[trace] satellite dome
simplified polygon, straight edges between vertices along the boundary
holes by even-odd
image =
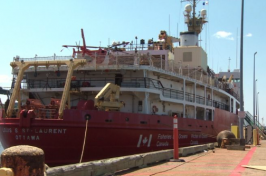
[[[192,6],[189,4],[188,3],[185,7],[185,11],[188,13],[190,13],[192,10]]]
[[[204,17],[206,16],[207,12],[205,9],[202,9],[201,12],[201,16]]]

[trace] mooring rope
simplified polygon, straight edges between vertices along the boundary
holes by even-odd
[[[87,130],[88,120],[86,120],[86,126],[84,138],[83,146],[81,155],[80,160],[79,164],[80,163],[82,162],[84,150],[86,141]]]

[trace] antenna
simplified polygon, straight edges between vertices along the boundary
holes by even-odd
[[[188,3],[185,7],[184,15],[185,19],[185,23],[186,23],[188,28],[188,32],[196,32],[197,34],[201,33],[203,25],[208,22],[206,20],[207,11],[204,9],[201,10],[198,17],[196,17],[196,10],[195,12],[196,4],[200,1],[198,0],[183,0],[180,2],[184,2],[187,1],[191,3],[189,5]],[[192,15],[191,17],[191,13],[192,11]]]
[[[219,61],[218,59],[217,67],[217,71],[219,74],[219,68],[218,70],[219,65]]]
[[[231,61],[230,56],[228,60],[229,60],[228,72],[230,72],[230,59]]]
[[[238,58],[237,60],[238,47],[238,27],[237,29],[236,42],[236,70],[237,68],[238,63],[237,65]]]
[[[169,15],[169,37],[170,35],[170,13]]]
[[[212,68],[214,71],[213,62],[213,56],[212,59]]]
[[[199,46],[201,46],[201,41],[202,41],[201,37],[201,33],[200,33]]]
[[[206,26],[205,35],[205,49],[207,53],[207,28]]]
[[[178,22],[177,24],[177,39],[178,37]]]

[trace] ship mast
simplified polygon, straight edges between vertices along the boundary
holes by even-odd
[[[188,30],[180,33],[180,40],[181,38],[180,46],[199,46],[199,42],[198,35],[201,33],[203,25],[207,22],[206,19],[206,10],[204,9],[201,10],[199,15],[196,16],[196,4],[201,0],[181,0],[181,2],[190,2],[190,4],[187,4],[185,7],[184,14],[185,22],[188,28]]]
[[[185,23],[186,23],[188,27],[188,31],[191,32],[195,32],[199,35],[202,30],[202,26],[207,22],[206,19],[206,10],[202,9],[201,12],[201,13],[197,18],[196,15],[196,4],[197,4],[196,0],[182,0],[181,2],[189,1],[192,5],[192,8],[190,4],[189,4],[185,6],[185,14],[184,12],[185,19]],[[191,15],[191,10],[192,12],[192,18]]]
[[[193,31],[197,30],[195,28],[195,17],[196,13],[195,10],[196,4],[195,0],[193,0],[193,19],[192,17],[193,21],[192,26],[193,27]]]

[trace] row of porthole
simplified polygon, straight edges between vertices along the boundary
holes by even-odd
[[[192,127],[192,125],[187,125],[190,127]],[[200,125],[199,127],[204,127]],[[208,126],[205,127],[208,128]]]
[[[91,115],[90,114],[86,114],[85,116],[85,120],[90,120],[91,119]],[[107,119],[104,121],[108,122],[112,122],[112,119]],[[142,121],[139,123],[143,124],[147,124],[147,121]],[[128,123],[129,119],[128,116],[127,118],[126,116],[125,121],[127,121]],[[160,123],[160,120],[157,120],[157,123]]]
[[[85,116],[85,120],[90,120],[91,119],[91,115],[90,114],[86,114]],[[112,119],[107,119],[104,121],[108,122],[112,122]],[[147,124],[147,121],[142,121],[139,123],[143,124]],[[125,121],[127,121],[128,123],[129,119],[128,116],[127,118],[126,116]],[[160,120],[157,120],[157,123],[160,123]],[[190,127],[193,125],[188,125]],[[205,127],[208,128],[208,126]],[[203,126],[198,126],[201,127]]]

